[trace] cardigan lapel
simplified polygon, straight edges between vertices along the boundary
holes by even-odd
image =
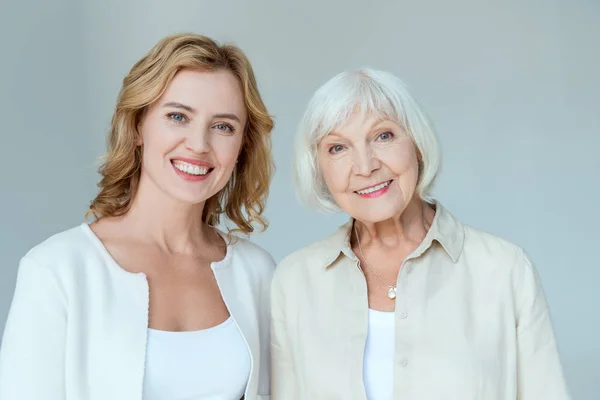
[[[258,327],[257,316],[253,314],[251,310],[256,309],[257,305],[242,304],[241,300],[250,301],[259,297],[252,294],[252,285],[247,284],[251,279],[241,269],[235,274],[233,270],[234,266],[229,263],[214,263],[212,267],[224,301],[232,318],[238,327],[248,347],[252,363],[251,374],[245,393],[245,398],[249,400],[248,393],[256,393],[258,382],[258,374],[261,363],[260,356],[259,329]],[[231,251],[231,247],[227,250]]]
[[[103,362],[91,359],[93,365],[101,365],[105,367],[95,372],[102,378],[94,381],[100,383],[100,387],[93,389],[94,399],[131,400],[142,400],[143,394],[147,339],[149,299],[149,288],[145,274],[132,274],[125,277],[127,284],[112,287],[107,299],[120,299],[116,302],[110,301],[105,302],[104,307],[112,308],[105,311],[105,315],[112,315],[102,323],[104,331],[98,342],[97,357],[102,358]],[[100,397],[95,397],[95,393],[102,393]]]

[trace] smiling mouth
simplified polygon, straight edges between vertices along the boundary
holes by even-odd
[[[196,165],[179,160],[170,161],[177,170],[189,175],[194,176],[204,176],[211,172],[214,168],[205,167]]]
[[[389,180],[380,184],[363,189],[354,192],[360,195],[365,195],[374,193],[387,187],[393,182],[393,180]]]

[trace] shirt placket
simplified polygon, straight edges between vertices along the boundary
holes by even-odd
[[[351,353],[351,361],[348,366],[349,370],[348,395],[348,399],[357,400],[367,400],[363,380],[364,349],[366,344],[368,329],[368,291],[365,277],[360,267],[358,258],[350,251],[346,251],[346,260],[350,265],[351,271],[350,271],[352,294],[347,300],[348,312],[346,317],[349,341],[349,350]]]
[[[414,359],[415,355],[414,348],[416,329],[416,319],[414,315],[411,315],[411,311],[416,311],[411,306],[411,289],[414,290],[414,284],[410,284],[415,278],[414,264],[416,260],[409,258],[401,266],[397,282],[397,291],[395,315],[395,337],[394,360],[394,398],[410,399],[413,387],[413,371],[410,364],[415,361]]]

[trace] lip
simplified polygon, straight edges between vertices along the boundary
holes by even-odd
[[[211,174],[214,169],[213,165],[205,161],[200,160],[191,158],[179,157],[171,159],[171,163],[172,167],[176,174],[185,180],[189,182],[197,182],[206,180]],[[175,167],[174,162],[178,161],[183,162],[209,169],[205,175],[192,175],[185,172],[181,171]]]
[[[354,192],[363,191],[377,186],[388,182],[392,183],[393,179],[388,180],[382,181],[380,182],[366,187],[360,188],[354,191]]]
[[[180,161],[206,168],[214,168],[214,166],[210,163],[206,161],[201,160],[192,158],[181,157],[171,158],[171,162],[176,161]]]
[[[362,188],[355,191],[353,192],[357,195],[363,198],[376,198],[381,196],[387,192],[391,187],[393,182],[393,178],[392,180],[383,181],[379,183]],[[363,194],[359,194],[358,191],[362,191],[371,188],[372,188],[385,183],[388,182],[390,183],[385,187],[374,192],[370,193]]]

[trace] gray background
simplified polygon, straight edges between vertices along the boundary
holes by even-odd
[[[600,392],[600,267],[598,257],[600,218],[596,206],[600,193],[600,5],[597,0],[544,0],[483,2],[472,0],[403,2],[399,1],[305,1],[286,4],[280,1],[140,1],[25,0],[0,4],[0,183],[0,333],[12,298],[18,260],[29,248],[54,233],[79,223],[96,190],[97,157],[104,153],[105,136],[121,80],[132,65],[163,35],[189,30],[239,44],[252,60],[265,101],[277,121],[273,136],[277,169],[266,213],[272,228],[254,239],[279,259],[293,250],[329,233],[346,218],[341,215],[325,217],[297,205],[290,181],[291,139],[308,98],[321,83],[343,69],[368,66],[389,70],[405,80],[436,122],[445,158],[435,197],[465,222],[522,244],[537,263],[549,301],[567,376],[575,399],[597,399]]]

